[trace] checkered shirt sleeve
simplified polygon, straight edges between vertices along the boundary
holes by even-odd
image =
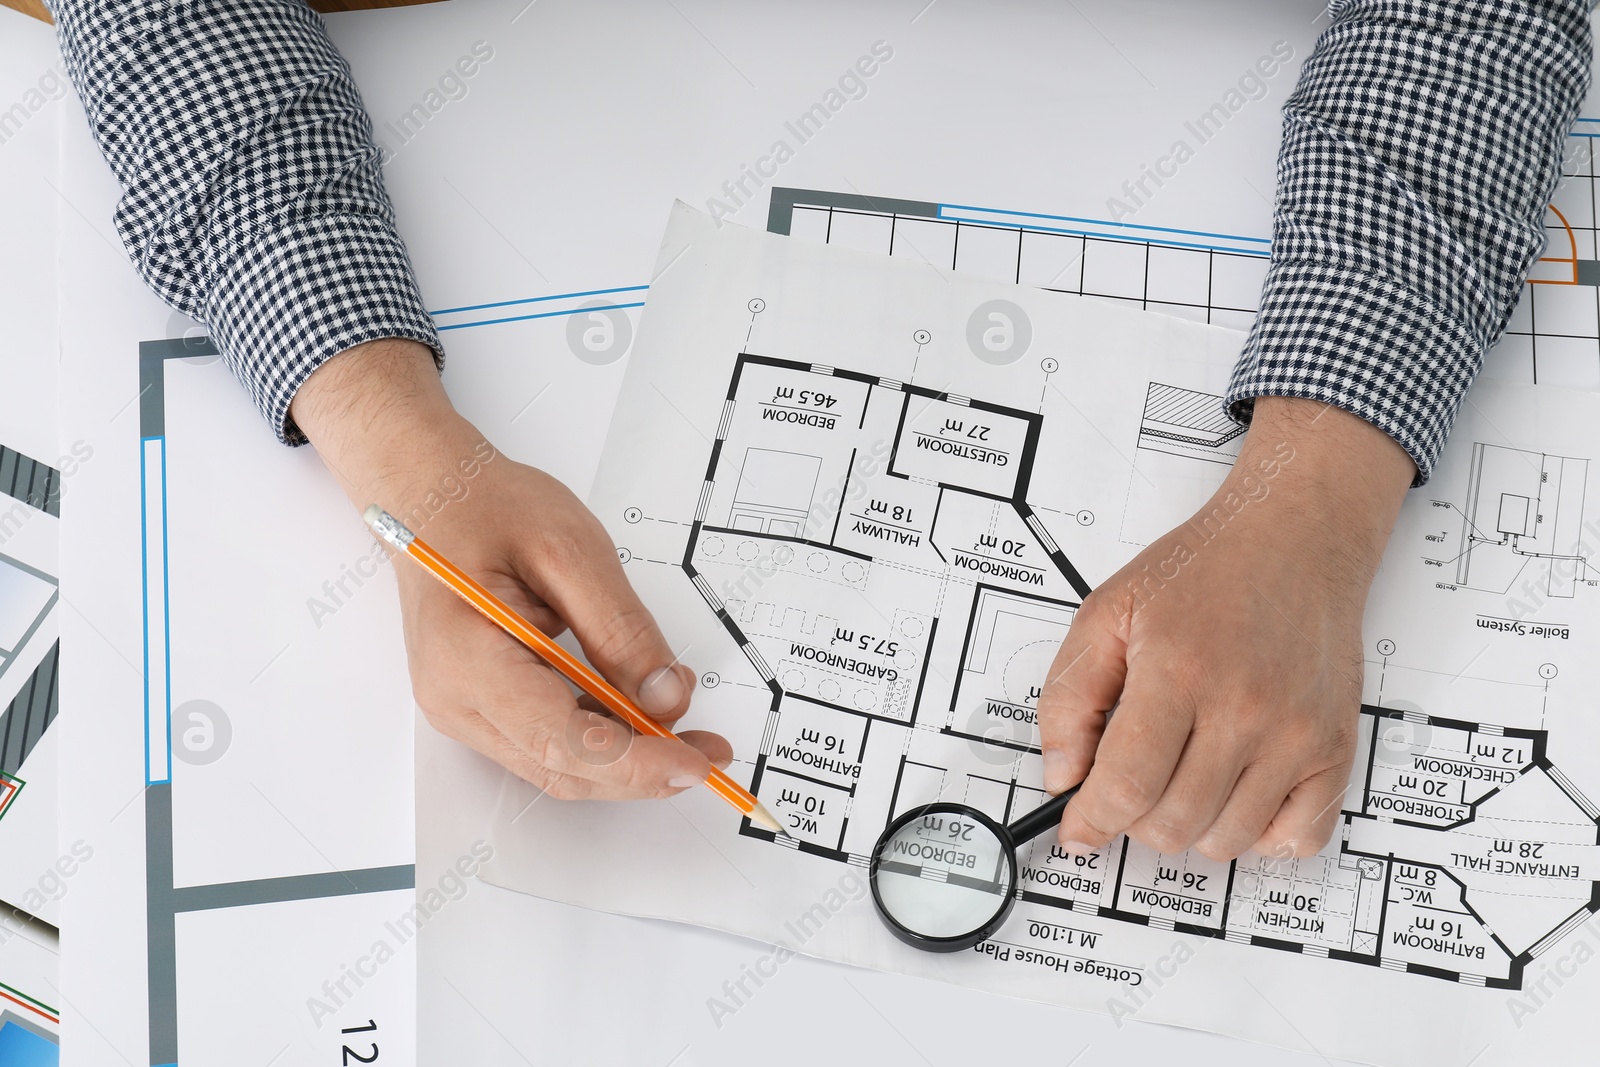
[[[1565,140],[1589,87],[1592,47],[1588,0],[1335,0],[1328,10],[1333,22],[1320,37],[1283,112],[1271,261],[1256,319],[1231,381],[1226,403],[1236,419],[1247,420],[1256,396],[1293,396],[1334,404],[1372,423],[1400,443],[1417,464],[1417,485],[1427,481],[1485,352],[1503,333],[1529,271],[1545,246],[1544,215],[1558,181]]]
[[[383,183],[371,127],[349,67],[329,40],[319,17],[298,0],[49,0],[68,74],[83,101],[91,130],[123,190],[114,223],[126,250],[144,281],[169,304],[206,325],[215,344],[283,442],[298,445],[306,440],[287,416],[298,387],[322,362],[353,345],[385,337],[411,338],[431,347],[442,362],[440,341],[422,301]]]

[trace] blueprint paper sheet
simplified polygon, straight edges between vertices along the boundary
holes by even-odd
[[[0,1063],[55,1063],[60,1022],[58,936],[60,902],[80,861],[57,842],[59,730],[56,725],[59,604],[58,519],[67,484],[66,472],[78,464],[58,443],[56,415],[56,288],[57,214],[48,182],[57,180],[60,100],[67,92],[50,28],[10,11],[0,11],[0,201],[9,206],[0,216],[0,310],[4,312],[7,342],[0,356]]]
[[[0,220],[0,306],[6,322],[6,346],[0,358],[0,901],[53,924],[59,922],[59,890],[49,872],[57,859],[55,714],[58,613],[57,526],[70,472],[81,463],[56,438],[56,261],[58,225],[50,182],[57,179],[60,100],[69,92],[49,28],[8,10],[0,18],[0,203],[36,205],[32,210],[6,210]],[[0,960],[0,982],[7,980]]]
[[[990,944],[948,958],[920,954],[893,940],[863,898],[865,854],[891,815],[936,798],[969,802],[1011,819],[1041,799],[1031,700],[1082,592],[1135,550],[1121,533],[1134,482],[1215,485],[1225,430],[1189,401],[1218,382],[1237,350],[1237,333],[722,226],[681,205],[675,212],[592,499],[641,593],[702,679],[688,725],[725,731],[740,756],[734,767],[802,843],[776,845],[703,791],[648,806],[540,804],[534,789],[509,783],[496,823],[490,881],[586,905],[712,925],[807,953],[1037,999],[1288,1044],[1284,1021],[1323,1053],[1385,1064],[1452,1064],[1576,1048],[1582,992],[1554,996],[1549,971],[1593,991],[1597,848],[1595,731],[1584,710],[1594,668],[1571,650],[1595,612],[1583,522],[1595,397],[1497,385],[1477,391],[1436,481],[1409,500],[1369,613],[1368,705],[1341,833],[1321,856],[1290,862],[1158,855],[1122,839],[1083,864],[1038,841],[1023,851],[1023,901]],[[992,300],[1032,333],[1025,352],[1010,363],[968,341],[969,319],[987,323]]]
[[[1307,54],[1320,4],[1171,5],[1160,20],[1109,3],[1047,10],[1033,4],[938,4],[913,24],[921,6],[829,4],[804,12],[718,3],[634,8],[625,22],[597,7],[540,3],[511,25],[526,3],[487,1],[385,11],[418,34],[381,33],[367,20],[342,38],[378,127],[406,112],[440,69],[480,36],[497,50],[465,101],[453,102],[387,164],[385,176],[432,308],[649,282],[666,207],[675,196],[699,206],[786,133],[784,128],[879,38],[897,49],[863,101],[854,102],[771,183],[1101,216],[1106,196],[1163,150],[1200,100],[1209,103],[1280,37]],[[764,945],[566,907],[482,886],[424,929],[418,981],[422,1059],[508,1059],[507,1040],[529,1055],[594,1062],[669,1062],[692,1043],[679,1064],[810,1063],[848,1041],[857,1058],[894,1062],[909,1054],[891,1026],[902,1003],[927,1007],[928,983],[799,960],[784,968],[784,990],[771,990],[724,1026],[707,1013],[704,999]],[[523,408],[561,365],[575,363],[561,318],[456,330],[447,334],[451,394],[509,455],[541,467],[586,494],[626,359],[585,371],[568,393],[563,379],[523,414]],[[1239,176],[1269,195],[1280,104],[1294,78],[1287,69],[1188,173],[1189,191],[1171,183],[1140,221],[1265,236],[1268,206]],[[1284,1065],[1276,1051],[950,988],[936,990],[950,1009],[1006,1019],[1018,1055],[1064,1061],[1089,1042],[1114,1046],[1133,1061]],[[480,835],[491,808],[462,801],[498,787],[498,769],[422,723],[417,737],[419,846],[448,867]],[[654,1008],[642,1024],[617,1033],[595,983]],[[767,1035],[801,1010],[830,1019],[829,1030],[775,1048]],[[934,1062],[955,1063],[987,1042],[977,1033],[941,1035]],[[760,227],[769,209],[763,188],[736,219]],[[972,140],[1021,152],[1017,164],[999,167]],[[542,309],[535,306],[442,317],[441,325]],[[1158,93],[1091,28],[1093,24],[1159,83]],[[503,384],[514,367],[536,380],[527,392]],[[757,83],[753,90],[713,47]],[[954,121],[970,135],[945,136]],[[1073,1035],[1065,1053],[1056,1031]]]
[[[443,4],[329,18],[356,71],[376,128],[397,119],[480,37],[496,48],[465,100],[451,102],[384,170],[431,308],[456,306],[649,282],[665,208],[675,196],[701,206],[820,96],[844,65],[885,39],[897,50],[864,101],[852,102],[772,183],[1101,216],[1107,194],[1166,150],[1198,100],[1212,101],[1278,39],[1303,57],[1321,4],[1174,5],[1151,21],[1147,12],[1079,2],[1077,9],[942,2],[912,23],[922,6],[829,4],[798,13],[721,3],[632,8],[626,21],[599,7],[526,2]],[[784,968],[785,988],[742,1010],[736,1023],[717,1026],[704,999],[764,946],[701,932],[578,910],[481,885],[424,929],[418,979],[421,1053],[424,1062],[508,1059],[507,1041],[535,1059],[734,1064],[757,1052],[770,1062],[808,1063],[848,1040],[858,1059],[906,1056],[902,1040],[882,1016],[898,1021],[900,1003],[926,1004],[928,984],[805,961]],[[591,367],[573,356],[562,317],[456,329],[446,335],[451,395],[506,453],[587,492],[627,357]],[[1278,105],[1290,89],[1291,70],[1140,221],[1265,236],[1267,205],[1239,176],[1270,195]],[[1064,1060],[1090,1041],[1151,1062],[1171,1055],[1195,1064],[1283,1064],[1271,1050],[946,988],[936,991],[951,1008],[1006,1019],[1020,1054]],[[418,844],[438,865],[428,885],[484,833],[499,769],[419,723]],[[785,1025],[795,1009],[827,1016],[830,1030],[774,1049],[768,1026]],[[594,983],[652,1005],[653,1015],[622,1033]],[[936,1063],[986,1047],[979,1034],[943,1035]],[[563,307],[593,299],[440,317],[441,325]],[[754,227],[767,218],[767,190],[760,190],[736,219]],[[997,167],[971,140],[1022,153],[1015,165]],[[1065,1055],[1052,1031],[1068,1028],[1074,1043]],[[516,945],[520,953],[486,952],[486,946]],[[555,383],[531,408],[523,409],[549,380]],[[971,136],[947,138],[953,120]]]
[[[712,5],[642,8],[623,24],[599,7],[487,1],[330,16],[379,129],[408,113],[474,40],[490,41],[497,57],[417,138],[397,147],[385,174],[432,308],[647,284],[663,206],[675,194],[700,205],[764,150],[875,39],[892,42],[897,58],[776,180],[784,185],[886,194],[1081,216],[1103,216],[1106,196],[1166,148],[1197,101],[1210,102],[1279,37],[1307,54],[1322,4],[1235,3],[1149,12],[1081,2],[1041,25],[1036,4],[940,4],[928,11],[842,5],[797,21],[786,11]],[[234,717],[233,751],[209,767],[175,766],[184,881],[226,880],[244,872],[196,867],[206,849],[289,875],[349,865],[347,837],[381,840],[383,854],[357,862],[403,863],[409,810],[390,780],[409,780],[409,754],[389,731],[410,709],[393,609],[380,581],[318,632],[318,664],[304,659],[305,599],[371,547],[314,460],[263,447],[264,431],[219,363],[167,360],[175,506],[191,506],[215,485],[256,480],[318,496],[289,520],[309,549],[283,572],[246,577],[227,533],[235,513],[212,516],[173,564],[178,628],[207,633],[204,597],[219,585],[288,596],[298,606],[215,673],[174,665],[174,713],[192,698],[211,699]],[[766,951],[750,942],[587,913],[479,886],[431,920],[419,941],[453,941],[420,967],[417,1014],[433,1028],[431,1062],[556,1057],[668,1062],[739,1062],[752,1052],[800,1063],[808,1043],[772,1047],[767,1026],[787,1026],[797,1008],[829,1018],[825,1048],[847,1039],[860,1057],[905,1055],[896,1026],[918,1006],[1000,1020],[1018,1044],[1064,1062],[1089,1041],[1141,1062],[1282,1063],[1271,1050],[805,962],[784,968],[784,982],[725,1027],[703,1014],[705,994]],[[120,551],[102,581],[77,582],[63,619],[80,682],[67,695],[85,727],[61,742],[73,783],[69,826],[97,848],[65,899],[77,942],[105,947],[70,966],[69,1042],[87,1063],[149,1062],[146,1021],[173,1002],[146,988],[145,835],[140,791],[143,689],[137,557]],[[97,450],[81,474],[67,556],[98,550],[97,521],[137,531],[140,473],[137,343],[186,333],[143,289],[109,233],[114,191],[69,101],[68,157],[58,204],[73,286],[65,319],[68,426]],[[308,997],[364,954],[411,897],[355,915],[333,900],[323,922],[273,926],[249,943],[249,910],[178,917],[191,928],[178,945],[176,998],[183,1059],[271,1059],[296,1040],[278,1063],[337,1060],[339,1022],[325,1021],[313,1048],[300,1045]],[[446,315],[452,397],[509,454],[546,468],[577,488],[588,485],[625,355],[602,367],[579,361],[562,317],[488,325],[500,311]],[[1284,73],[1139,220],[1264,237]],[[481,833],[461,799],[494,788],[483,760],[420,725],[418,818],[457,817],[460,836],[434,844],[435,864],[417,883],[433,887]],[[386,696],[350,713],[364,745],[302,727],[303,701],[235,700],[232,687],[272,665],[246,693],[297,679],[296,693],[317,689],[326,665],[361,656]],[[397,958],[349,1009],[378,1016],[385,1058],[402,1062],[411,1002]],[[1571,338],[1539,338],[1538,354],[1504,345],[1502,366],[1524,378],[1600,381]],[[277,779],[252,772],[271,755],[358,767],[361,798],[346,796],[337,773],[304,772],[319,788],[286,801]],[[597,1045],[614,1016],[593,988],[635,990],[654,1015]],[[947,1029],[925,1038],[937,1062],[954,1062],[982,1039]],[[1022,152],[1005,167],[966,138],[935,136],[955,115],[983,141]],[[252,779],[334,862],[323,862],[247,783]],[[758,226],[768,210],[765,189],[737,217]],[[271,944],[270,968],[238,969],[242,943],[257,961]],[[384,648],[353,635],[372,624],[391,629]],[[522,307],[572,309],[590,297]],[[715,116],[685,137],[685,116]],[[1281,1019],[1279,1041],[1307,1047]],[[982,250],[966,226],[959,247]],[[185,712],[177,736],[200,724]]]
[[[65,881],[61,1032],[76,1064],[336,1062],[381,1046],[384,1063],[415,1064],[415,904],[410,697],[383,557],[311,450],[279,447],[202,333],[143,288],[110,231],[117,190],[70,96],[65,102],[61,193],[65,231],[61,331],[62,440],[94,449],[70,479],[61,532],[63,644],[71,651],[62,681],[60,826],[64,843],[83,842],[94,851]],[[256,522],[282,532],[280,550],[265,556],[244,549],[238,531]]]

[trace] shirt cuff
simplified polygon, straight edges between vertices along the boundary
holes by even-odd
[[[284,444],[300,445],[308,440],[289,417],[289,406],[300,385],[326,360],[353,346],[383,338],[411,339],[431,347],[440,370],[445,359],[439,336],[421,298],[403,241],[386,221],[364,216],[323,216],[297,220],[262,236],[212,273],[204,315],[214,343]]]
[[[1228,413],[1238,422],[1248,423],[1257,396],[1300,397],[1336,406],[1380,428],[1404,448],[1417,466],[1416,486],[1429,479],[1467,389],[1482,364],[1483,344],[1465,327],[1396,282],[1337,267],[1300,262],[1272,266],[1264,284],[1261,308],[1233,374],[1227,396]]]

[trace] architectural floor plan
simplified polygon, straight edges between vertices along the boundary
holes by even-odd
[[[1084,861],[1036,841],[1023,868],[1023,899],[1060,907],[1461,981],[1516,988],[1532,955],[1600,911],[1600,810],[1548,759],[1546,732],[1481,724],[1365,705],[1357,765],[1345,802],[1339,854],[1275,864],[1257,858],[1224,866],[1197,855],[1165,858],[1124,840]],[[793,189],[775,190],[769,227],[832,243],[843,242],[913,256],[947,248],[952,266],[1198,319],[1243,326],[1252,315],[1262,251],[1244,239],[1214,234],[1130,233],[1071,219]],[[1580,581],[1592,581],[1584,516],[1589,461],[1472,443],[1469,485],[1457,533],[1439,542],[1458,552],[1447,567],[1461,586],[1503,593],[1529,581],[1550,597],[1571,597]],[[1231,464],[1243,429],[1226,417],[1216,393],[1152,380],[1145,395],[1135,454],[1146,452]],[[998,688],[972,708],[952,696],[942,733],[989,745],[1037,750],[1031,707],[1016,707]],[[1575,137],[1551,231],[1559,238],[1591,192],[1594,164],[1588,139]],[[1526,299],[1531,317],[1539,294],[1549,306],[1574,285],[1596,284],[1563,268],[1566,244],[1556,241]],[[1059,604],[1032,661],[1014,646],[1006,650],[1022,677],[1038,679],[1070,622],[1071,602]],[[962,681],[993,640],[974,604],[960,650]],[[1017,575],[1083,580],[1049,541],[1054,567],[980,579],[1026,597]],[[1039,792],[1007,784],[997,817],[1012,818],[1039,802]],[[940,556],[940,588],[970,586],[978,603],[989,591]],[[1028,515],[1024,477],[1014,507]],[[890,816],[907,807],[897,786]],[[940,484],[939,497],[970,490]],[[1039,556],[1044,546],[1018,539]],[[737,375],[729,400],[741,397]]]
[[[1122,837],[1090,856],[1067,855],[1047,834],[1022,848],[1016,911],[991,941],[937,963],[899,946],[864,913],[815,930],[816,901],[861,873],[886,823],[929,801],[958,801],[1011,821],[1043,801],[1036,708],[1043,680],[1081,602],[1149,537],[1180,522],[1222,477],[1239,437],[1214,407],[1240,335],[1175,317],[1134,315],[1107,302],[1022,297],[998,311],[991,284],[803,242],[768,248],[762,235],[721,232],[682,208],[661,254],[666,271],[631,365],[592,504],[611,529],[630,578],[701,675],[693,722],[730,738],[739,774],[786,827],[782,837],[699,806],[689,794],[637,827],[597,808],[557,812],[510,788],[489,879],[563,899],[703,922],[785,944],[800,930],[808,953],[1081,1006],[1145,1005],[1170,976],[1166,961],[1206,954],[1159,1003],[1161,1019],[1250,1030],[1236,990],[1261,982],[1367,1011],[1387,1048],[1408,1040],[1400,1006],[1426,1004],[1444,1019],[1482,995],[1484,1033],[1545,996],[1548,963],[1586,945],[1600,904],[1600,816],[1581,706],[1590,670],[1557,636],[1486,631],[1459,598],[1495,598],[1418,559],[1418,547],[1460,546],[1463,508],[1414,498],[1397,528],[1387,580],[1369,612],[1366,685],[1354,765],[1333,840],[1315,857],[1212,860],[1197,852],[1163,854]],[[1492,420],[1472,413],[1435,481],[1443,496],[1478,486],[1466,514],[1504,525],[1519,493],[1528,499],[1522,526],[1474,544],[1477,569],[1491,552],[1555,553],[1587,531],[1577,522],[1591,467],[1570,441],[1521,463],[1519,446],[1472,447]],[[1479,391],[1509,441],[1524,441],[1547,422],[1504,387]],[[836,221],[846,197],[784,190],[790,204],[825,198]],[[893,239],[913,205],[896,203],[883,221]],[[1210,250],[1200,258],[1251,257],[1248,251]],[[629,842],[597,853],[593,840]],[[1457,1036],[1481,1046],[1474,1024]]]
[[[59,900],[39,890],[37,879],[57,858],[56,718],[59,705],[60,662],[59,615],[61,608],[57,543],[64,470],[0,443],[0,903],[53,924],[59,920]],[[82,458],[67,455],[64,462],[76,465]]]
[[[1035,712],[1040,685],[1087,585],[1028,503],[1042,416],[835,367],[739,354],[681,567],[770,692],[752,783],[801,850],[862,866],[884,824],[907,809],[937,800],[974,804],[1001,821],[1015,819],[1044,798],[1022,757],[1039,752]],[[1124,838],[1088,858],[1069,855],[1042,837],[1030,845],[1021,870],[1021,898],[1074,914],[1098,916],[1475,984],[1515,988],[1533,952],[1600,910],[1600,812],[1551,761],[1544,731],[1503,728],[1368,706],[1336,851],[1290,862],[1255,857],[1222,864],[1195,853],[1165,856]],[[745,823],[742,833],[771,840],[774,835]]]

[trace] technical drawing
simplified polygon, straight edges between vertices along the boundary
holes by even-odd
[[[0,817],[3,817],[23,788],[26,782],[10,773],[0,771]]]
[[[1571,598],[1579,582],[1592,580],[1583,534],[1589,460],[1557,456],[1479,442],[1474,444],[1455,573],[1456,585],[1499,593],[1530,584],[1523,571],[1538,566],[1537,586],[1550,597]]]
[[[58,583],[54,577],[19,560],[0,554],[0,677],[19,659],[24,648],[40,629],[58,600]]]
[[[739,356],[682,567],[773,694],[754,780],[804,849],[842,858],[851,853],[846,834],[867,747],[904,744],[904,732],[934,729],[946,737],[984,736],[982,717],[1031,721],[1032,689],[1088,587],[1025,502],[1042,416],[846,370],[744,353]],[[948,717],[926,723],[927,689],[949,683],[929,671],[930,662],[962,650],[961,684],[950,687]],[[951,632],[948,622],[966,617],[966,631]]]
[[[1121,303],[1239,329],[1248,328],[1255,315],[1271,242],[1266,238],[1182,230],[1070,216],[780,187],[771,189],[768,231],[911,257],[970,274]]]
[[[62,482],[61,472],[55,468],[0,444],[0,492],[13,499],[55,517],[59,517]]]
[[[738,486],[729,524],[734,529],[778,535],[798,536],[809,513],[822,457],[765,449],[749,448],[738,476]]]
[[[767,230],[831,242],[841,240],[835,226],[854,232],[850,223],[875,222],[885,241],[868,246],[889,254],[906,254],[996,279],[1109,300],[1247,330],[1256,314],[1269,241],[1262,237],[1146,226],[1078,216],[777,187],[772,188]],[[1578,118],[1562,166],[1562,177],[1546,217],[1547,252],[1533,266],[1518,309],[1491,357],[1498,365],[1498,376],[1531,384],[1546,383],[1591,389],[1600,388],[1600,323],[1592,291],[1600,282],[1600,227],[1593,208],[1600,182],[1594,145],[1600,136],[1600,118]],[[964,242],[966,235],[995,235],[1007,230],[1017,233],[1008,255],[995,242]]]
[[[53,645],[4,711],[0,713],[0,780],[13,779],[55,719],[58,707],[59,663],[59,641]],[[0,788],[0,814],[4,813],[9,799]]]
[[[1229,418],[1224,409],[1224,398],[1218,395],[1153,381],[1149,386],[1141,420],[1137,447],[1231,466],[1236,457],[1245,428]]]
[[[27,783],[18,774],[55,719],[58,708],[59,674],[59,641],[53,645],[4,711],[0,713],[0,818],[4,817]]]
[[[745,822],[740,833],[831,860],[863,866],[882,827],[902,812],[937,799],[971,804],[1001,820],[1013,819],[1046,799],[1023,762],[1038,759],[1037,704],[1042,683],[1088,585],[1035,518],[1026,498],[1044,415],[861,373],[745,352],[738,355],[680,566],[769,691],[751,787],[786,826],[787,840]],[[1527,963],[1600,908],[1600,811],[1550,762],[1545,733],[1368,707],[1362,709],[1359,752],[1335,853],[1285,861],[1252,856],[1220,863],[1195,852],[1167,856],[1122,837],[1090,856],[1069,855],[1046,838],[1033,841],[1021,859],[1021,899],[1049,908],[1476,985],[1519,989]],[[1492,514],[1504,541],[1481,537],[1477,551],[1550,552],[1557,505],[1579,516],[1585,461],[1533,456],[1532,475],[1519,475],[1527,455],[1479,445],[1472,513]],[[1205,448],[1228,443],[1214,396],[1152,384],[1143,422],[1159,443]],[[1397,754],[1387,736],[1396,725],[1417,735]]]
[[[42,745],[55,723],[58,705],[59,615],[60,596],[56,555],[63,473],[55,468],[0,445],[0,899],[51,924],[58,920],[57,902],[31,892],[34,873],[55,861],[56,767],[53,749]]]
[[[59,1026],[59,1016],[53,1008],[0,982],[0,1004],[8,1005],[0,1010],[0,1062],[28,1067],[45,1067],[59,1063],[59,1037],[55,1028]],[[22,1010],[8,1010],[12,1004]]]
[[[169,564],[183,562],[170,556],[166,519],[169,508],[166,368],[168,361],[218,353],[208,338],[146,341],[139,345],[140,407],[140,456],[143,533],[141,551],[145,596],[144,674],[146,747],[137,757],[144,761],[144,824],[146,941],[148,958],[145,1012],[148,1020],[149,1063],[157,1067],[177,1063],[179,1039],[178,971],[189,966],[197,953],[180,948],[179,920],[196,914],[356,896],[380,899],[384,893],[410,894],[416,884],[414,863],[307,872],[291,869],[267,878],[188,885],[181,883],[174,862],[175,826],[181,826],[181,813],[174,815],[183,791],[175,788],[172,696],[167,636],[171,628]],[[301,912],[296,923],[307,924],[315,912]]]

